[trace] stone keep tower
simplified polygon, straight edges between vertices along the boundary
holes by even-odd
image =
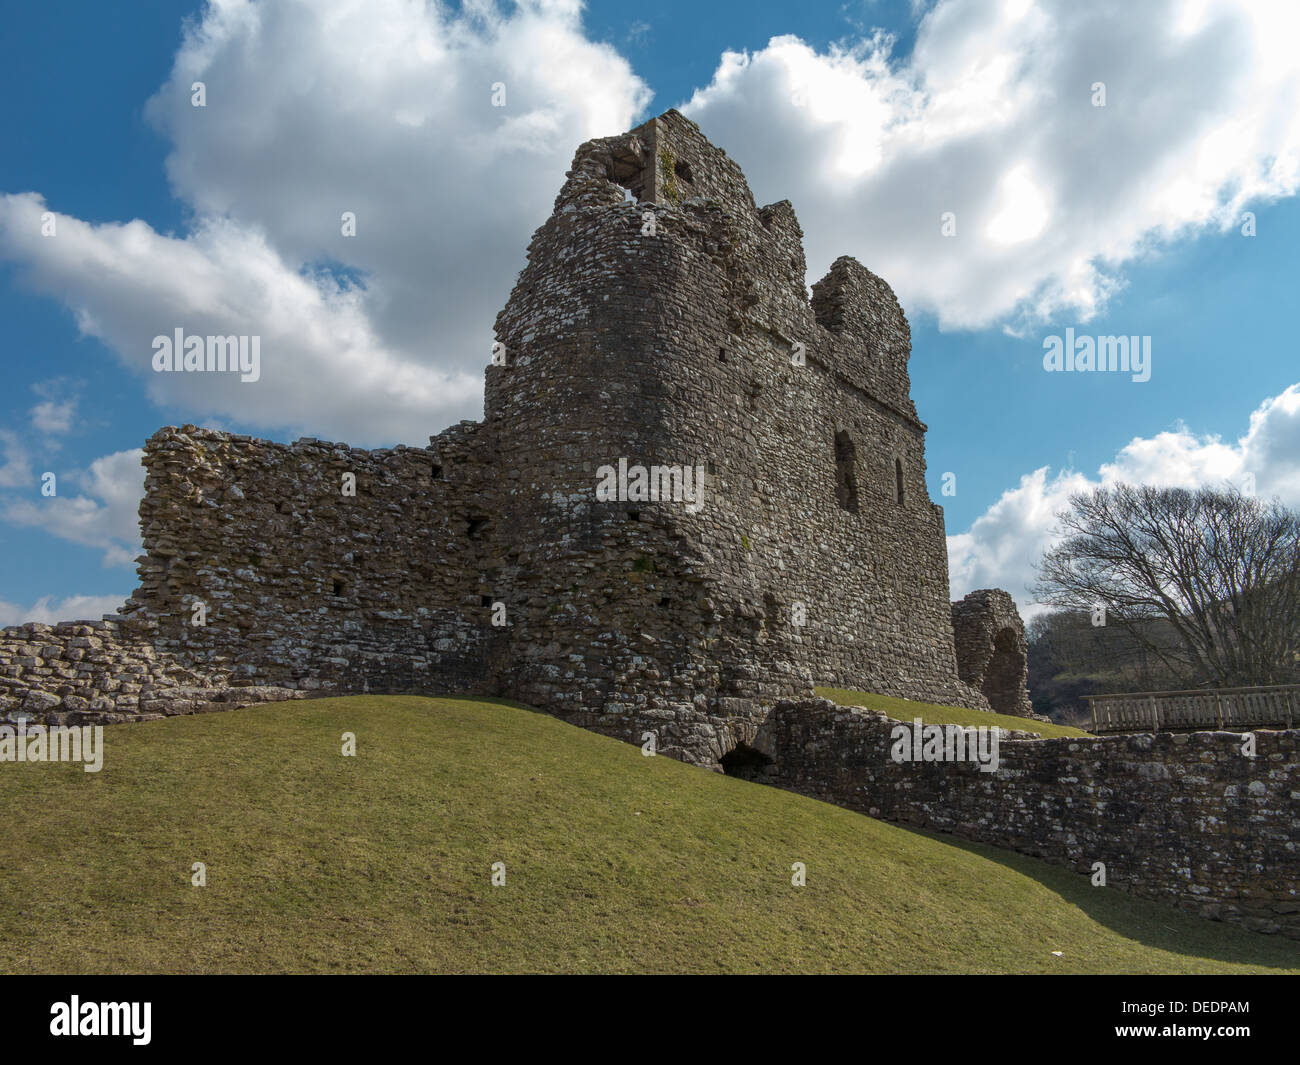
[[[839,259],[807,298],[802,234],[788,201],[758,208],[738,167],[681,114],[671,111],[621,136],[587,142],[579,149],[551,217],[534,235],[525,267],[495,328],[507,362],[487,372],[486,419],[504,488],[499,525],[487,533],[502,546],[490,584],[514,606],[504,690],[586,726],[636,741],[654,730],[661,748],[710,765],[751,736],[774,698],[805,692],[816,683],[987,708],[984,697],[958,680],[954,655],[942,510],[927,498],[923,432],[909,395],[909,326],[889,286],[849,257]],[[704,469],[704,504],[695,512],[681,500],[597,502],[598,471],[622,460],[631,465]]]

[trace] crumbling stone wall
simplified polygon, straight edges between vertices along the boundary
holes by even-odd
[[[75,622],[52,625],[32,623],[0,630],[0,723],[30,720],[53,725],[109,724],[227,708],[297,697],[302,693],[277,686],[233,683],[228,672],[183,666],[173,655],[157,650],[157,623],[144,619],[106,619],[96,622]]]
[[[140,585],[124,610],[157,621],[159,647],[183,659],[227,669],[237,677],[310,691],[493,691],[490,612],[479,577],[482,549],[477,522],[492,512],[494,483],[473,423],[463,423],[434,438],[429,448],[400,447],[369,451],[307,438],[288,445],[191,427],[161,430],[145,446],[145,495],[140,508],[145,555],[139,561]],[[205,607],[204,625],[194,625],[195,604]]]
[[[1094,862],[1104,862],[1107,887],[1173,904],[1202,916],[1236,922],[1252,930],[1300,938],[1300,858],[1295,827],[1300,821],[1300,730],[1257,732],[1255,758],[1245,757],[1238,733],[1212,732],[1039,740],[1025,733],[1001,734],[998,771],[984,773],[971,761],[891,761],[891,729],[897,724],[882,713],[813,700],[778,704],[752,743],[767,760],[753,778],[874,816],[1030,854],[1092,875]]]
[[[423,447],[364,450],[311,439],[289,445],[191,427],[161,429],[146,445],[140,583],[124,615],[149,626],[156,652],[236,686],[257,683],[298,690],[470,692],[511,696],[608,734],[638,742],[652,731],[661,751],[710,767],[755,733],[776,699],[809,694],[814,682],[985,709],[986,698],[958,677],[950,615],[943,513],[926,495],[923,426],[909,396],[910,329],[890,286],[850,258],[840,258],[807,296],[801,230],[787,201],[758,208],[737,165],[672,110],[626,134],[581,145],[551,215],[532,238],[525,267],[495,325],[504,361],[487,369],[484,421],[454,426]],[[704,500],[597,500],[598,471],[620,462],[703,470]]]
[[[951,605],[951,611],[958,670],[961,680],[982,692],[992,709],[1000,713],[1018,716],[1033,716],[1027,685],[1027,645],[1023,623],[1011,595],[999,589],[984,589],[969,593],[964,599]]]

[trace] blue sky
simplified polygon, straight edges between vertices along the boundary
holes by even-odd
[[[1254,476],[1261,491],[1300,506],[1300,361],[1290,319],[1300,262],[1300,207],[1296,195],[1300,63],[1270,41],[1287,38],[1287,5],[1086,5],[1047,2],[806,4],[548,3],[424,10],[398,1],[195,5],[137,2],[125,17],[98,4],[60,1],[10,10],[0,48],[0,144],[0,623],[100,614],[134,587],[132,516],[140,485],[134,450],[159,426],[189,421],[286,440],[304,433],[366,445],[415,442],[481,410],[481,366],[493,319],[581,139],[615,133],[671,106],[681,107],[744,168],[759,203],[790,198],[806,232],[811,284],[839,253],[852,254],[895,286],[912,323],[912,394],[927,425],[930,494],[946,508],[954,593],[1000,584],[1030,608],[1026,583],[1068,491],[1121,478],[1192,484]],[[148,339],[188,311],[257,315],[264,306],[288,307],[286,330],[322,327],[245,407],[245,394],[162,387],[147,374]],[[1042,339],[1065,331],[1152,337],[1152,379],[1044,372]],[[339,209],[357,208],[365,239],[348,245],[335,231]],[[59,234],[43,243],[29,236],[38,208],[57,213]],[[502,78],[512,94],[504,115],[486,105],[486,86]],[[210,89],[207,109],[189,107],[188,84],[201,75]],[[1010,242],[990,237],[996,211],[1018,219]],[[58,502],[40,496],[42,472],[59,475]],[[958,237],[940,237],[939,214],[955,208]],[[1091,100],[1093,81],[1107,84],[1105,108]],[[955,496],[939,493],[947,471],[957,475]],[[1241,234],[1243,212],[1254,213],[1256,236]],[[208,35],[185,44],[185,20]]]

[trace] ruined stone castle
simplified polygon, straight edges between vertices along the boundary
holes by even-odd
[[[169,670],[196,684],[358,692],[461,692],[511,696],[592,729],[637,742],[653,731],[661,751],[710,767],[752,734],[777,698],[810,694],[814,683],[975,707],[990,706],[979,686],[996,634],[986,633],[968,671],[955,658],[943,516],[926,491],[923,425],[909,396],[910,327],[889,285],[849,257],[839,259],[807,295],[801,231],[788,201],[758,208],[738,166],[675,110],[622,135],[582,144],[496,326],[495,358],[487,370],[485,419],[448,428],[425,447],[362,450],[306,438],[290,445],[191,427],[162,429],[146,444],[139,589],[109,630],[69,638],[108,640],[134,670],[131,646],[148,645],[150,667],[127,688],[73,690],[85,667],[42,687],[37,709],[128,714],[167,694]],[[1001,656],[999,708],[1025,714],[1022,627],[1001,617],[1012,656]],[[596,493],[602,467],[644,467],[652,476],[612,500]],[[699,471],[693,504],[660,480]]]

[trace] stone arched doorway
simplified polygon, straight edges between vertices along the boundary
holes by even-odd
[[[755,780],[761,778],[768,767],[773,764],[773,759],[745,743],[739,743],[730,751],[721,757],[720,762],[723,771],[726,775],[748,780]]]
[[[1024,693],[1024,654],[1020,647],[1018,635],[1012,627],[1008,626],[998,631],[993,642],[993,650],[985,670],[982,690],[994,712],[1015,715],[1022,714],[1021,704]]]

